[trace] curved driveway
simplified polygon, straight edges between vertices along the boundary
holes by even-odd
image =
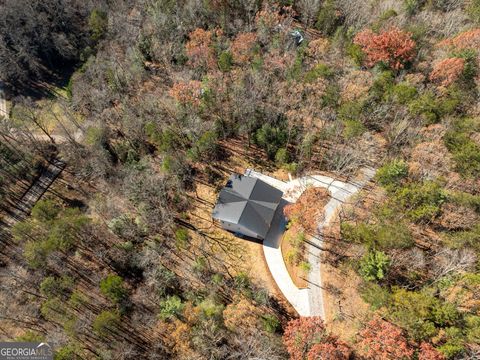
[[[256,177],[284,192],[283,200],[277,209],[269,232],[263,243],[263,249],[268,267],[276,283],[286,298],[301,316],[320,316],[325,319],[320,266],[320,259],[322,243],[322,229],[332,221],[341,205],[352,195],[362,188],[373,176],[375,172],[372,168],[363,168],[358,180],[354,182],[346,183],[327,176],[320,175],[308,176],[286,182],[281,181],[266,175],[247,169],[245,175]],[[305,189],[310,186],[327,188],[331,194],[331,198],[325,207],[324,215],[318,226],[318,237],[310,239],[308,246],[308,261],[311,265],[311,270],[308,275],[309,288],[298,289],[293,282],[288,272],[282,256],[280,243],[285,225],[285,220],[283,216],[283,208],[286,204],[296,202]]]

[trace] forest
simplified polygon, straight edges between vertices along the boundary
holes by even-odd
[[[448,360],[480,360],[480,0],[4,0],[0,4],[0,99],[5,101],[5,113],[0,112],[0,341],[47,342],[53,346],[55,359],[137,359]],[[272,283],[257,244],[238,239],[215,227],[210,218],[216,195],[232,172],[251,167],[271,175],[286,174],[297,177],[320,173],[349,181],[365,166],[376,170],[375,176],[340,212],[325,232],[321,257],[327,317],[300,317]],[[314,222],[328,194],[324,191],[290,209],[310,225],[295,224],[289,229],[295,258],[305,245],[305,233],[316,233]],[[301,261],[307,273],[311,266]]]

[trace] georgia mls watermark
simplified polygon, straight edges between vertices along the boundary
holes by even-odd
[[[0,342],[0,360],[53,360],[53,350],[50,345],[46,343],[30,342]]]

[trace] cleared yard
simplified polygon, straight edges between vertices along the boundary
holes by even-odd
[[[246,150],[243,142],[230,142],[225,149],[226,157],[214,163],[211,168],[215,170],[213,181],[195,181],[195,190],[188,194],[196,203],[186,215],[190,223],[218,243],[216,250],[218,257],[223,258],[226,267],[232,276],[243,272],[247,274],[254,284],[265,289],[291,314],[295,314],[295,310],[284,297],[275,282],[266,263],[261,241],[255,241],[239,238],[217,226],[212,220],[212,211],[220,190],[224,185],[229,176],[234,172],[241,173],[247,168],[253,166],[260,167],[264,159],[256,157],[263,152],[251,148]],[[198,242],[202,241],[199,235],[192,232],[192,241]],[[202,169],[198,171],[211,177],[211,170]]]

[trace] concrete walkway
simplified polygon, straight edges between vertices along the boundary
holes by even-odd
[[[279,206],[276,213],[270,230],[263,243],[263,248],[267,264],[274,279],[283,294],[301,316],[319,316],[325,319],[320,264],[320,259],[322,244],[322,231],[335,217],[338,209],[352,195],[360,190],[374,175],[375,171],[370,168],[364,168],[356,181],[347,183],[322,175],[308,176],[284,182],[250,169],[246,170],[245,175],[256,177],[284,192],[283,201]],[[308,275],[309,288],[303,289],[297,288],[290,277],[282,256],[280,243],[285,225],[285,219],[283,215],[283,208],[286,204],[296,202],[302,193],[310,186],[327,188],[331,194],[331,198],[325,207],[324,215],[318,226],[318,237],[309,239],[311,243],[307,245],[308,261],[311,265],[311,270]]]

